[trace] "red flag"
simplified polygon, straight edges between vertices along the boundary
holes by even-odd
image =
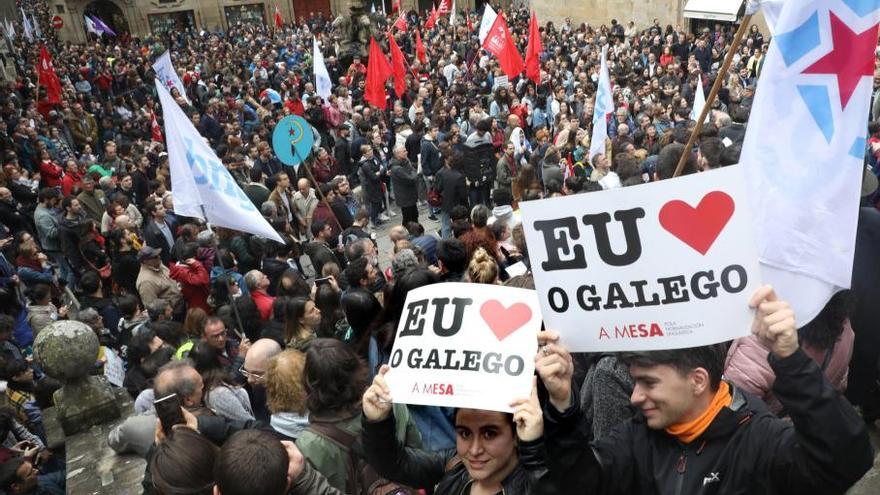
[[[468,30],[468,32],[473,32],[474,29],[472,21],[468,13],[467,15],[466,13],[466,22]]]
[[[406,88],[405,79],[406,69],[404,56],[393,35],[389,30],[388,37],[391,56],[391,63],[393,72],[395,92],[398,98],[402,96]]]
[[[400,0],[394,0],[392,4],[392,12],[397,11],[400,9]]]
[[[403,12],[401,12],[398,18],[395,22],[393,26],[402,31],[406,31],[407,29],[407,24],[405,16]]]
[[[274,9],[274,21],[276,29],[281,29],[283,26],[283,19],[277,4],[275,4]]]
[[[426,51],[421,38],[420,33],[417,29],[416,34],[416,55],[418,59],[422,64],[426,63]]]
[[[376,41],[371,37],[366,85],[364,96],[364,100],[383,111],[386,107],[386,95],[385,84],[388,78],[392,75],[393,71],[391,66]]]
[[[153,111],[151,114],[151,137],[152,141],[159,142],[163,142],[164,140],[161,129],[157,121],[156,116]]]
[[[441,0],[437,9],[437,13],[443,15],[441,14],[446,14],[450,13],[451,9],[450,8],[449,0]]]
[[[433,29],[438,17],[438,13],[435,7],[432,6],[432,11],[427,20],[425,24],[425,28],[429,30]]]
[[[44,45],[41,45],[39,61],[38,62],[38,71],[39,83],[45,86],[47,90],[46,101],[51,104],[60,104],[62,89],[60,80],[54,69],[50,54]]]
[[[540,83],[540,54],[543,50],[541,38],[535,13],[533,11],[529,25],[529,36],[525,64],[525,71],[526,77],[533,81],[536,85]]]
[[[524,62],[512,39],[506,22],[501,12],[499,12],[497,17],[483,43],[482,48],[496,56],[502,69],[509,78],[513,78],[523,71],[524,67]]]

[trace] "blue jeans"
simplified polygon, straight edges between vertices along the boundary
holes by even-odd
[[[441,237],[444,239],[448,239],[452,237],[451,220],[449,214],[445,212],[441,211],[440,215],[441,231]]]

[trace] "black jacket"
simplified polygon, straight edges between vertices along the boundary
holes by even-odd
[[[418,200],[417,187],[417,181],[418,175],[416,170],[407,159],[401,160],[393,158],[390,163],[390,170],[392,189],[394,193],[395,203],[400,207],[406,207],[415,206]]]
[[[362,439],[366,458],[370,465],[382,476],[392,481],[414,487],[434,488],[434,495],[458,495],[467,494],[472,481],[464,464],[460,462],[456,463],[452,460],[456,455],[456,450],[430,451],[405,447],[397,440],[395,433],[395,423],[393,414],[384,420],[377,422],[363,421]],[[519,463],[515,470],[502,481],[503,493],[507,495],[516,495],[536,493],[559,493],[543,480],[539,484],[539,479],[545,476],[546,470],[544,462],[545,454],[543,440],[518,444]]]
[[[448,168],[443,168],[438,173],[435,182],[435,186],[442,196],[441,210],[446,213],[450,213],[455,206],[461,205],[468,206],[468,196],[467,187],[464,174],[456,170]]]
[[[154,248],[158,248],[162,250],[160,255],[163,263],[168,264],[172,259],[172,252],[173,244],[169,245],[166,237],[152,219],[145,219],[144,236],[145,244]],[[168,220],[164,220],[166,225],[174,237],[174,227]]]
[[[359,161],[359,175],[363,192],[365,196],[365,202],[368,200],[373,202],[377,202],[381,201],[382,194],[381,185],[382,181],[381,176],[381,166],[376,158]]]
[[[864,423],[849,403],[830,385],[817,364],[800,349],[786,359],[767,358],[777,377],[772,391],[790,414],[791,421],[779,419],[760,400],[734,388],[731,405],[720,412],[702,435],[688,445],[682,444],[665,432],[648,428],[641,414],[617,426],[606,436],[590,444],[589,421],[583,421],[577,400],[562,414],[547,402],[544,407],[546,446],[553,454],[547,461],[550,477],[565,488],[565,493],[592,494],[760,494],[841,493],[858,480],[873,464],[873,452]]]
[[[420,152],[421,156],[421,166],[423,175],[429,177],[439,172],[442,168],[442,161],[436,141],[423,138],[421,142]]]

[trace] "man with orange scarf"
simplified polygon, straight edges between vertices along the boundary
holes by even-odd
[[[572,360],[554,331],[540,333],[536,368],[542,380],[548,475],[570,494],[734,493],[767,494],[778,493],[843,493],[873,465],[873,452],[865,425],[853,408],[828,382],[819,366],[799,346],[795,315],[787,303],[778,299],[772,287],[764,286],[755,292],[748,304],[756,310],[752,331],[769,351],[768,362],[777,375],[773,390],[792,420],[782,420],[771,413],[763,402],[721,379],[726,346],[722,344],[686,349],[622,353],[620,359],[627,364],[635,383],[631,398],[632,405],[639,410],[635,417],[615,426],[608,434],[594,441],[589,418],[584,418],[572,393]]]

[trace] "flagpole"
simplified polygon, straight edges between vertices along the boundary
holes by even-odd
[[[743,37],[749,26],[752,16],[751,14],[746,14],[743,18],[740,25],[737,30],[721,68],[716,77],[710,92],[705,100],[705,104],[696,122],[696,125],[689,137],[684,152],[680,158],[674,173],[672,177],[678,177],[682,172],[690,154],[697,137],[700,135],[703,125],[722,85]],[[702,84],[702,78],[699,83]]]
[[[321,190],[320,186],[313,176],[310,165],[300,156],[298,151],[295,146],[291,146],[293,153],[305,168],[311,182],[315,185],[315,189],[320,197],[321,200],[328,209],[338,228],[341,234],[343,230],[342,226],[326,197]]]
[[[229,305],[231,306],[238,325],[239,329],[233,328],[234,333],[241,339],[244,340],[244,328],[238,308],[232,295],[231,281],[229,277],[225,277],[225,281],[228,295],[230,300]],[[207,229],[209,233],[211,233],[212,244],[215,249],[219,249],[219,244],[218,240],[214,234],[211,224],[208,219],[204,204],[200,204],[201,212],[205,219]],[[220,266],[221,270],[225,273],[226,268],[223,264],[222,256],[217,255],[215,258]]]

